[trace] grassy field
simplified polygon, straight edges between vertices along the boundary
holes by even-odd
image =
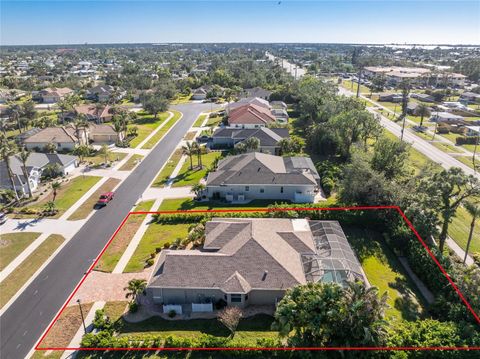
[[[221,122],[222,122],[223,118],[222,116],[210,116],[206,124],[207,126],[212,127],[218,126]]]
[[[95,268],[95,270],[106,272],[112,272],[122,255],[144,219],[146,215],[131,215],[122,228],[117,234],[106,250],[100,258]],[[146,201],[139,204],[135,207],[134,211],[149,211],[154,202],[153,200],[150,201]]]
[[[128,128],[137,127],[138,129],[138,133],[136,137],[130,141],[130,147],[134,148],[138,146],[146,137],[168,118],[169,114],[167,111],[158,115],[156,119],[151,115],[143,111],[139,111],[137,114],[138,118],[134,123],[129,125]]]
[[[189,159],[186,160],[181,169],[179,173],[176,177],[173,184],[174,187],[189,186],[198,183],[206,174],[208,169],[212,164],[216,158],[222,157],[222,152],[212,152],[202,155],[203,169],[194,168],[190,171],[190,163]],[[194,167],[196,162],[196,158],[193,159]]]
[[[138,162],[142,160],[144,156],[143,156],[139,154],[134,154],[117,170],[122,171],[130,171],[136,166]]]
[[[150,258],[150,254],[155,252],[156,248],[161,247],[167,242],[171,244],[178,238],[184,239],[187,236],[189,224],[179,224],[169,225],[154,223],[150,223],[147,230],[141,240],[138,246],[129,261],[124,271],[125,272],[141,272],[145,267],[146,261]]]
[[[39,345],[39,347],[57,347],[59,348],[68,346],[75,335],[79,327],[82,326],[82,322],[80,310],[77,304],[75,304],[65,308],[65,309],[50,330],[46,336]],[[84,303],[86,304],[81,304],[84,315],[87,315],[94,303]]]
[[[52,234],[29,256],[8,276],[0,283],[0,307],[3,307],[15,294],[33,275],[38,269],[65,240],[62,236],[56,234]]]
[[[463,156],[457,156],[456,159],[466,165],[473,169],[474,168],[473,164],[472,157],[468,156],[469,157]],[[480,156],[477,156],[475,160],[475,166],[479,171],[480,167]]]
[[[390,307],[386,312],[386,317],[396,320],[414,320],[421,317],[423,310],[424,300],[413,283],[404,271],[398,259],[385,243],[380,233],[368,231],[360,228],[343,226],[343,228],[348,239],[357,254],[367,277],[371,285],[378,287],[380,294],[387,292],[389,297],[388,302]]]
[[[456,215],[449,227],[448,233],[455,241],[461,248],[465,249],[467,242],[471,224],[472,218],[465,208],[459,207],[456,213]],[[475,252],[480,252],[480,224],[479,223],[475,226],[470,248],[470,253]],[[476,221],[480,222],[480,218]]]
[[[193,127],[201,127],[203,123],[205,120],[205,118],[209,115],[205,114],[201,114],[197,119],[193,125]]]
[[[191,95],[185,95],[183,96],[181,95],[177,97],[172,101],[171,102],[172,105],[177,104],[183,104],[191,102]]]
[[[167,199],[163,200],[159,210],[167,211],[168,210],[189,210],[193,209],[197,210],[218,209],[226,209],[233,208],[237,209],[248,208],[263,208],[276,203],[281,203],[280,201],[268,200],[255,200],[250,202],[246,204],[231,204],[211,201],[207,202],[198,202],[190,198],[180,198],[178,199]]]
[[[77,210],[67,219],[70,220],[76,220],[85,219],[94,209],[94,207],[101,194],[112,191],[120,182],[120,180],[115,178],[109,178],[106,182],[101,185]]]
[[[139,323],[131,323],[123,322],[120,331],[120,335],[139,336],[145,334],[164,337],[171,335],[193,338],[202,334],[208,334],[220,337],[227,337],[229,333],[228,329],[216,319],[175,320],[175,321],[166,320],[158,317],[153,317]],[[258,339],[263,338],[273,338],[278,336],[277,332],[271,330],[273,318],[267,315],[257,315],[252,317],[246,318],[241,320],[236,331],[235,338],[251,340],[254,345]]]
[[[58,218],[59,217],[74,204],[91,188],[101,179],[101,177],[95,176],[79,176],[74,178],[70,181],[66,183],[61,183],[61,187],[57,192],[57,196],[55,202],[56,207],[59,211],[54,218]],[[42,200],[31,206],[31,208],[39,209],[43,209],[46,203],[52,200],[52,195],[50,194]]]
[[[180,160],[182,156],[182,150],[180,149],[176,149],[163,168],[156,178],[152,185],[152,187],[163,187],[166,183]]]
[[[182,115],[180,112],[172,110],[171,112],[173,112],[173,117],[159,130],[155,133],[155,135],[150,138],[142,147],[142,149],[150,149],[154,147],[163,137],[168,130],[180,119]]]
[[[30,232],[24,232],[20,233],[14,233],[2,234],[0,237],[0,272],[8,265],[21,253],[36,239],[40,236],[40,233]]]

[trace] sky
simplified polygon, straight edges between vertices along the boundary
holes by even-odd
[[[116,1],[112,0],[90,1],[0,1],[0,45],[27,45],[50,44],[198,42],[278,42],[352,43],[467,44],[480,44],[480,1],[437,1],[427,0],[405,1],[384,0],[370,1],[329,1],[315,0],[307,1],[293,0],[273,1],[264,0],[250,1],[234,0],[198,1]]]

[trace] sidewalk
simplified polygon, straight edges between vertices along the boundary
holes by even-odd
[[[453,250],[458,257],[463,261],[463,260],[465,256],[465,252],[451,237],[447,236],[446,243],[449,248]],[[473,258],[469,255],[468,254],[466,261],[466,265],[470,266],[474,264],[474,262]]]

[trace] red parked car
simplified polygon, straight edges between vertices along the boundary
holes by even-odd
[[[108,192],[103,194],[102,194],[99,198],[96,205],[99,207],[102,207],[107,205],[114,197],[114,192]]]

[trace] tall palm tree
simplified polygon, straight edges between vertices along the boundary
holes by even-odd
[[[133,279],[128,282],[128,286],[123,289],[127,291],[126,296],[127,299],[131,297],[132,298],[132,302],[135,302],[137,296],[145,290],[147,284],[146,280],[142,279]]]
[[[468,201],[463,204],[465,208],[472,217],[472,220],[470,224],[470,230],[464,257],[463,262],[464,263],[465,263],[468,255],[469,250],[473,236],[473,234],[475,227],[476,218],[480,216],[480,202],[476,203],[468,202]]]
[[[120,135],[123,131],[123,126],[120,119],[116,118],[113,122],[113,128],[117,135],[117,142],[119,142],[121,141],[121,137]]]
[[[10,157],[15,153],[14,146],[12,146],[11,142],[10,144],[7,138],[4,134],[1,134],[0,141],[0,153],[3,161],[4,161],[7,172],[10,182],[13,192],[14,190],[16,200],[18,201],[19,197],[15,186],[14,177],[11,167],[10,162]]]
[[[415,109],[415,113],[419,116],[421,117],[420,123],[420,127],[424,126],[423,125],[424,116],[425,117],[426,117],[430,116],[431,112],[430,113],[430,108],[424,104],[419,104],[419,106]]]
[[[194,142],[192,146],[197,157],[197,162],[198,166],[200,169],[203,168],[202,157],[203,147],[201,146],[196,142]]]
[[[51,184],[51,187],[53,191],[53,197],[52,202],[55,202],[56,197],[59,189],[60,189],[61,185],[59,182],[56,181]]]
[[[193,168],[193,162],[192,158],[195,153],[195,150],[191,142],[185,142],[187,143],[183,146],[182,147],[182,153],[185,155],[189,156],[190,162],[190,170],[194,169]]]
[[[29,177],[26,164],[30,155],[30,150],[29,152],[26,148],[22,148],[18,155],[22,163],[22,171],[27,184],[29,198],[32,198],[32,192],[29,180]]]

